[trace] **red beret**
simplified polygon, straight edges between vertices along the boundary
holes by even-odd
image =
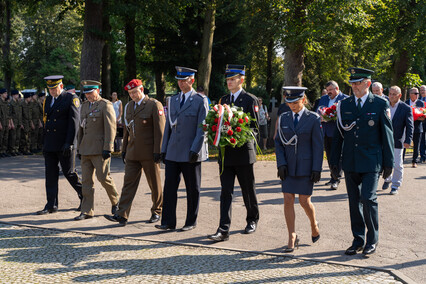
[[[124,88],[127,92],[128,91],[139,86],[142,86],[142,81],[138,79],[134,79],[132,80],[127,84],[126,85]]]

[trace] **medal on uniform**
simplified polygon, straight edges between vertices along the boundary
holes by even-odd
[[[373,120],[369,120],[368,123],[368,125],[372,127],[373,125],[374,127],[375,122]]]

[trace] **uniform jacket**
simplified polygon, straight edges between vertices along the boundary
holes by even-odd
[[[392,168],[394,160],[394,145],[393,132],[388,101],[369,93],[367,99],[359,112],[355,102],[356,96],[351,96],[341,101],[341,107],[340,111],[343,125],[348,126],[355,120],[356,124],[350,131],[345,131],[338,126],[333,137],[330,165],[338,165],[341,156],[342,158],[342,167],[344,171],[361,173],[374,172],[381,172],[382,166]]]
[[[24,128],[24,131],[28,132],[29,130],[30,132],[30,123],[32,120],[32,113],[30,105],[30,103],[27,103],[24,98],[21,105],[22,107],[22,120]]]
[[[208,103],[206,97],[199,94],[194,89],[185,101],[181,109],[180,106],[180,93],[171,97],[169,100],[168,111],[162,144],[161,153],[166,153],[166,160],[178,162],[189,162],[189,153],[192,151],[199,154],[198,161],[205,161],[208,157],[208,153],[207,142],[204,131],[200,126],[205,118],[208,110]],[[174,126],[172,124],[176,122]]]
[[[256,149],[254,143],[254,141],[250,141],[242,146],[234,148],[230,146],[225,146],[225,153],[224,166],[230,166],[245,165],[252,164],[256,162]],[[247,92],[243,89],[234,103],[235,106],[242,107],[245,113],[249,113],[251,117],[257,119],[249,125],[253,129],[258,129],[259,114],[258,113],[259,106],[257,98],[253,95]],[[220,100],[219,104],[226,104],[231,105],[231,95],[230,94],[223,96]],[[221,157],[219,157],[219,163],[221,163]]]
[[[13,121],[16,128],[18,128],[18,126],[22,125],[22,107],[21,102],[13,100],[12,99],[10,103],[11,111],[11,116]]]
[[[162,104],[158,101],[147,96],[145,97],[139,106],[134,110],[135,102],[131,100],[124,108],[124,121],[126,125],[124,129],[123,142],[123,152],[126,152],[126,159],[131,160],[153,160],[153,153],[161,153],[161,147],[166,119],[164,113]]]
[[[414,128],[412,109],[406,104],[404,102],[400,101],[392,119],[393,132],[394,142],[394,147],[399,149],[403,149],[403,143],[410,144],[413,137],[413,126]],[[405,132],[405,138],[403,137]]]
[[[416,121],[414,121],[414,129],[413,133],[422,133],[423,131],[423,126],[422,121],[418,120]],[[421,107],[421,108],[425,107],[424,102],[419,99],[417,99],[415,103],[416,108],[417,107]],[[409,107],[410,105],[410,99],[409,99],[404,102],[408,105]]]
[[[0,99],[0,122],[1,122],[4,129],[4,124],[5,124],[7,128],[8,125],[8,120],[11,118],[10,115],[9,103],[7,101],[3,101],[3,99]]]
[[[103,150],[112,152],[114,147],[114,141],[116,133],[116,123],[115,112],[112,103],[105,99],[100,98],[99,100],[94,102],[90,108],[90,102],[86,101],[82,104],[80,112],[80,121],[78,135],[78,141],[77,145],[78,153],[82,155],[101,155]]]
[[[64,91],[56,98],[52,108],[50,105],[52,100],[52,96],[46,96],[44,112],[47,117],[44,132],[44,145],[43,150],[49,152],[61,151],[65,144],[76,146],[79,123],[79,116],[80,102],[77,96]]]
[[[323,135],[321,127],[321,120],[319,115],[306,109],[305,109],[295,129],[294,124],[293,116],[291,111],[283,113],[280,117],[281,122],[280,127],[285,138],[288,142],[296,134],[298,138],[297,146],[289,145],[284,145],[281,140],[278,131],[275,139],[277,166],[278,167],[286,165],[290,176],[310,176],[313,171],[321,172],[323,161]]]
[[[326,121],[328,122],[323,121],[322,124],[324,135],[327,137],[333,137],[334,133],[336,129],[336,121]],[[325,95],[320,98],[320,100],[318,104],[318,109],[321,107],[328,107],[329,102],[331,98],[327,95]],[[337,102],[349,97],[341,92],[338,93],[340,94],[337,94],[335,102],[337,103]]]
[[[34,124],[34,127],[35,125],[37,129],[39,124],[39,123],[42,119],[42,114],[39,110],[38,102],[32,101],[31,101],[29,105],[30,105],[30,110],[32,114],[32,120]]]

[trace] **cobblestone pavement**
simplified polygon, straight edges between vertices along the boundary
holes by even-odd
[[[118,283],[270,283],[275,282],[298,283],[399,283],[390,273],[363,268],[310,261],[281,256],[198,247],[176,245],[109,236],[86,234],[0,224],[0,283],[62,283],[79,282]]]

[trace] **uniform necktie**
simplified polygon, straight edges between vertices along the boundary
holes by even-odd
[[[53,106],[55,99],[53,96],[52,99],[50,106],[51,108]]]
[[[361,98],[358,98],[357,103],[357,107],[359,112],[360,111],[362,107],[361,104],[361,100],[362,102]]]
[[[235,95],[231,94],[231,104],[235,103],[234,102],[234,96]]]
[[[182,94],[182,98],[180,103],[180,107],[181,109],[184,104],[185,100],[185,96],[186,95]]]
[[[89,109],[91,109],[93,104],[94,103],[90,102],[89,107]]]
[[[299,114],[297,112],[294,116],[294,127],[295,129],[297,125],[299,120],[298,118]]]

